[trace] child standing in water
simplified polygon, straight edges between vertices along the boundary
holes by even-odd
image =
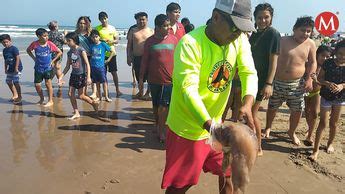
[[[65,36],[67,32],[65,30],[63,33],[58,31],[58,25],[57,21],[52,21],[47,25],[50,31],[48,33],[48,37],[49,41],[53,42],[61,51],[62,53],[63,51],[63,46],[65,43]],[[60,80],[61,74],[62,74],[61,65],[63,55],[62,55],[55,61],[54,68],[54,74],[56,74],[57,78],[57,80]],[[53,53],[52,54],[52,58],[54,58],[56,54],[55,52]]]
[[[48,40],[48,31],[42,28],[38,28],[35,33],[38,38],[38,40],[31,43],[27,50],[28,55],[33,59],[35,63],[35,68],[34,66],[35,71],[34,78],[35,87],[40,99],[38,103],[39,105],[43,104],[44,100],[43,92],[41,87],[41,83],[44,78],[48,92],[49,98],[48,102],[43,106],[48,107],[53,105],[53,95],[52,80],[53,72],[52,68],[54,67],[55,61],[57,61],[62,54],[61,50],[57,48],[55,44]],[[55,58],[51,59],[52,52],[56,52]],[[35,55],[31,52],[34,51]]]
[[[21,103],[22,98],[21,93],[21,88],[19,84],[20,76],[22,69],[23,69],[21,60],[20,59],[19,52],[18,48],[12,45],[11,39],[9,35],[8,34],[4,34],[0,36],[0,41],[5,48],[3,49],[3,53],[5,64],[5,66],[6,82],[11,91],[13,96],[11,99],[15,105]]]
[[[320,105],[320,85],[317,84],[317,80],[314,79],[313,84],[313,89],[309,94],[309,95],[304,98],[305,104],[305,116],[308,126],[308,131],[306,139],[303,143],[308,146],[312,146],[313,144],[312,135],[316,124],[316,120],[318,116],[318,109]],[[329,58],[331,54],[331,50],[329,46],[322,45],[317,49],[316,53],[317,57],[317,68],[316,72],[315,77],[316,78],[320,71],[322,64]]]
[[[321,85],[320,96],[321,96],[320,117],[320,121],[317,129],[314,147],[313,153],[309,158],[314,161],[318,158],[320,142],[322,133],[326,127],[329,117],[329,129],[330,127],[329,138],[327,144],[327,153],[333,153],[334,151],[333,142],[336,134],[338,122],[341,114],[341,110],[345,103],[345,89],[344,91],[345,83],[345,40],[342,40],[336,45],[335,50],[335,58],[327,60],[322,66],[318,78]]]
[[[251,45],[251,50],[258,76],[258,92],[256,96],[256,100],[254,105],[252,108],[253,115],[258,141],[259,148],[258,155],[264,155],[261,147],[261,125],[258,113],[260,105],[263,100],[268,100],[272,95],[273,91],[273,87],[272,87],[277,67],[277,61],[280,51],[280,34],[277,30],[272,27],[272,19],[274,11],[271,5],[267,3],[257,5],[254,12],[255,24],[257,28],[257,32],[253,32],[249,40]]]
[[[80,117],[80,114],[78,110],[76,98],[75,94],[75,90],[77,89],[79,98],[84,101],[92,105],[97,112],[99,103],[93,100],[85,94],[84,86],[91,84],[90,67],[86,52],[82,47],[79,47],[79,38],[77,32],[70,32],[66,36],[67,43],[71,50],[67,54],[68,58],[67,61],[66,66],[59,81],[60,83],[62,76],[66,74],[69,70],[72,65],[72,72],[70,76],[69,85],[69,95],[72,106],[74,111],[74,115],[67,119],[73,120]]]
[[[171,97],[172,87],[172,74],[174,66],[174,50],[178,42],[176,37],[169,33],[170,22],[168,17],[164,14],[160,14],[154,19],[155,27],[154,35],[147,39],[144,45],[144,51],[141,63],[139,81],[139,92],[140,96],[143,94],[144,78],[146,74],[151,92],[153,109],[153,110],[157,126],[158,137],[161,142],[165,142],[166,128],[167,128],[166,123]]]
[[[97,100],[101,99],[100,86],[102,83],[105,99],[107,102],[111,102],[111,100],[108,95],[108,85],[106,75],[106,68],[105,64],[109,63],[114,55],[115,54],[114,49],[110,47],[104,42],[100,41],[100,35],[98,31],[96,30],[92,30],[91,33],[90,37],[91,35],[92,45],[90,46],[91,64],[91,76],[93,83],[96,83],[97,91]],[[110,51],[110,55],[106,61],[105,60],[105,53]]]

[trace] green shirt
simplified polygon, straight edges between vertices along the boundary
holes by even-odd
[[[103,25],[99,25],[95,28],[100,34],[100,39],[106,42],[107,41],[113,41],[115,40],[114,37],[118,37],[118,33],[114,26],[109,25],[106,27],[101,26]],[[114,54],[116,55],[115,47],[112,43],[112,45],[107,44],[112,48],[110,49],[113,49],[115,53]],[[106,56],[108,57],[110,56],[110,52],[106,52]]]
[[[167,122],[170,129],[178,135],[189,140],[200,140],[209,138],[209,133],[203,128],[203,124],[208,120],[214,118],[217,122],[221,122],[221,117],[225,109],[230,92],[231,82],[237,67],[242,86],[242,98],[246,95],[256,96],[257,90],[257,76],[247,36],[243,34],[229,45],[224,46],[220,46],[214,43],[206,36],[205,32],[206,26],[202,26],[186,35],[180,40],[175,50],[174,56],[173,85],[173,89]]]

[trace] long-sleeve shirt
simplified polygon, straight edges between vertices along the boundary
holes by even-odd
[[[192,140],[200,140],[209,138],[208,131],[202,128],[206,121],[214,118],[217,122],[221,122],[221,117],[225,109],[230,92],[231,86],[231,82],[234,76],[236,68],[238,68],[238,72],[242,85],[242,98],[247,95],[256,96],[257,92],[258,82],[257,74],[252,57],[249,41],[245,34],[241,34],[237,39],[228,45],[224,46],[220,46],[211,41],[205,34],[206,26],[202,26],[186,35],[180,40],[175,50],[174,58],[173,83],[173,89],[167,122],[169,128],[181,137]]]
[[[144,47],[144,52],[142,57],[140,73],[140,77],[142,80],[147,73],[148,83],[157,84],[170,84],[172,81],[172,73],[174,64],[174,60],[173,58],[174,54],[174,50],[177,44],[178,40],[174,35],[168,34],[164,39],[160,39],[153,35],[146,40]]]

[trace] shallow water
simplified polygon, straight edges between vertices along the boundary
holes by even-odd
[[[37,105],[38,97],[32,83],[33,77],[33,61],[25,54],[21,55],[24,67],[22,74],[21,83],[23,98],[22,106],[14,105],[7,100],[11,97],[9,90],[5,84],[5,74],[0,75],[0,89],[1,93],[0,102],[0,121],[1,125],[0,136],[0,189],[1,193],[41,193],[39,188],[42,187],[42,191],[46,191],[48,185],[54,185],[53,180],[60,181],[59,188],[52,189],[52,193],[65,190],[60,188],[65,184],[71,184],[78,178],[88,176],[95,171],[102,171],[102,166],[108,166],[102,163],[114,163],[118,160],[121,164],[133,157],[120,150],[130,150],[135,153],[142,153],[148,149],[157,150],[162,155],[163,145],[157,142],[152,132],[153,122],[150,106],[150,102],[139,101],[131,98],[137,92],[131,85],[130,69],[121,57],[118,57],[120,86],[124,95],[119,98],[115,98],[115,88],[110,74],[108,74],[110,85],[110,94],[114,102],[109,103],[101,101],[99,114],[97,116],[90,105],[78,100],[78,107],[81,113],[81,118],[70,122],[66,117],[71,116],[72,110],[67,94],[68,86],[63,86],[60,92],[56,86],[56,79],[52,80],[54,84],[54,105],[48,109]],[[124,56],[124,49],[118,49],[118,56]],[[73,193],[73,189],[78,187],[72,186],[67,190]],[[63,79],[68,83],[69,74]],[[130,171],[122,167],[118,170]],[[65,183],[65,179],[74,181]],[[19,188],[14,184],[20,183]],[[44,91],[46,86],[42,84]],[[62,94],[59,98],[58,92]]]

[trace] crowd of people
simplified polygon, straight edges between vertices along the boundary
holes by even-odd
[[[148,28],[148,15],[144,11],[134,14],[136,22],[129,30],[127,36],[127,64],[132,67],[133,86],[138,85],[139,92],[134,97],[144,100],[152,99],[153,112],[159,141],[166,143],[166,162],[162,184],[167,193],[184,193],[193,185],[197,184],[201,169],[219,176],[220,193],[237,192],[231,181],[231,169],[227,169],[224,175],[222,168],[223,153],[215,151],[206,142],[216,123],[222,123],[226,120],[228,109],[232,109],[231,121],[236,122],[243,120],[256,134],[258,146],[258,156],[263,155],[261,139],[270,137],[273,122],[279,108],[285,101],[290,111],[289,128],[287,133],[293,144],[299,146],[301,142],[295,133],[304,110],[309,129],[304,143],[314,147],[310,160],[317,160],[322,133],[329,122],[330,133],[327,148],[328,153],[334,152],[333,142],[337,131],[342,108],[345,104],[345,40],[340,39],[333,43],[333,48],[323,44],[317,47],[312,37],[314,25],[312,17],[306,16],[298,18],[292,28],[294,34],[282,37],[272,25],[274,10],[270,4],[263,3],[256,6],[253,15],[254,21],[251,21],[252,14],[249,0],[227,2],[218,0],[208,24],[194,29],[188,18],[184,18],[179,22],[181,7],[176,3],[170,3],[166,9],[166,14],[158,14],[154,20],[155,29]],[[59,32],[57,22],[53,21],[48,24],[49,32],[42,28],[35,30],[38,40],[31,43],[26,50],[35,63],[34,72],[34,84],[39,97],[38,104],[48,107],[53,105],[52,80],[56,74],[60,88],[64,83],[63,78],[72,66],[69,82],[68,94],[74,111],[69,120],[80,118],[75,93],[77,89],[78,98],[88,103],[98,112],[99,101],[103,99],[109,102],[107,71],[112,74],[117,97],[121,96],[117,71],[117,57],[115,47],[118,42],[118,34],[115,28],[108,23],[108,14],[100,11],[98,18],[101,24],[92,29],[90,18],[85,16],[79,18],[74,32]],[[13,95],[12,100],[14,104],[19,104],[22,99],[20,84],[20,73],[23,67],[18,50],[12,43],[9,35],[3,34],[0,39],[4,47],[6,81]],[[263,135],[259,111],[263,100],[268,100],[268,107]],[[63,43],[71,47],[67,54],[67,62],[63,72],[61,66]],[[48,94],[48,102],[44,104],[44,98],[41,85],[44,79]],[[92,94],[88,96],[86,87],[92,85]],[[143,86],[146,81],[148,85],[146,93]],[[311,137],[317,127],[315,140]],[[101,95],[101,84],[103,91]]]

